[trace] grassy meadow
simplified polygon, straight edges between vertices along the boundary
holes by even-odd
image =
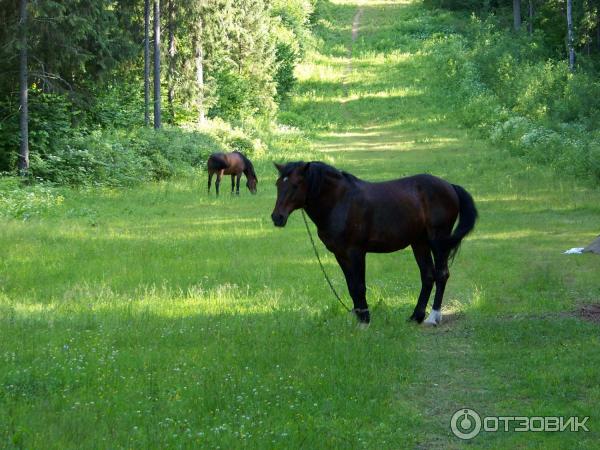
[[[221,198],[206,194],[206,175],[124,189],[65,190],[63,203],[27,220],[0,219],[0,448],[46,449],[91,448],[459,448],[593,448],[600,445],[599,387],[600,347],[598,324],[580,318],[581,307],[600,301],[600,256],[561,254],[567,248],[587,245],[599,232],[600,190],[516,158],[457,126],[438,73],[423,46],[429,34],[461,29],[451,16],[426,10],[415,0],[342,1],[320,2],[315,48],[298,69],[299,86],[280,118],[300,131],[284,128],[278,140],[303,132],[295,149],[275,150],[256,160],[259,194],[229,195],[229,179],[223,181]],[[275,229],[269,217],[276,197],[274,160],[322,159],[368,180],[382,180],[426,171],[462,185],[474,195],[481,216],[475,232],[466,240],[452,267],[443,309],[445,317],[439,328],[428,328],[407,322],[421,286],[412,251],[367,256],[367,293],[372,312],[372,326],[364,331],[337,305],[317,265],[300,214],[295,212],[284,229]],[[452,414],[466,406],[486,416],[589,416],[587,433],[483,433],[468,442],[457,439],[449,429]],[[325,265],[335,284],[349,302],[341,270],[319,242]],[[352,23],[361,9],[357,39],[352,39]]]

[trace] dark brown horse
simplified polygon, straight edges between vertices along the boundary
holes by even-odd
[[[449,276],[448,260],[454,256],[462,240],[474,227],[477,217],[477,211],[471,195],[463,188],[431,175],[423,174],[385,182],[371,183],[319,162],[294,162],[283,165],[275,164],[280,174],[277,183],[277,200],[271,217],[276,226],[283,227],[292,211],[303,208],[317,227],[320,239],[335,256],[344,273],[354,305],[353,310],[361,323],[370,323],[370,315],[366,299],[365,262],[367,252],[383,253],[394,252],[410,245],[420,269],[422,288],[411,319],[421,323],[425,317],[426,307],[435,281],[436,289],[433,307],[426,323],[437,325],[441,320],[441,307],[445,286]],[[452,231],[458,217],[458,225]]]
[[[237,151],[229,153],[215,153],[211,154],[207,162],[208,176],[208,192],[210,193],[211,184],[213,175],[216,174],[217,178],[215,183],[216,193],[218,196],[221,179],[224,175],[231,175],[232,194],[236,189],[236,194],[239,194],[240,180],[243,172],[247,179],[246,185],[252,194],[257,193],[257,184],[258,180],[252,163],[245,155]],[[237,186],[235,184],[237,178]]]

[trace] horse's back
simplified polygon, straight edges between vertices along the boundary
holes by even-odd
[[[223,171],[223,174],[229,175],[230,174],[237,174],[243,171],[244,167],[244,163],[243,159],[238,152],[233,152],[229,153],[215,153],[211,154],[207,162],[208,171],[215,172]]]
[[[410,208],[413,207],[419,207],[423,202],[432,203],[439,201],[457,202],[457,197],[451,184],[444,180],[429,174],[420,174],[398,179],[380,182],[361,182],[361,189],[369,199],[370,202],[390,206],[396,204]]]
[[[403,247],[425,236],[430,239],[449,233],[458,215],[458,198],[451,184],[440,178],[427,174],[421,174],[394,180],[373,183],[367,182],[360,182],[357,186],[362,195],[358,195],[361,209],[368,213],[363,217],[368,218],[372,232],[390,243],[399,240],[393,247],[399,246]]]

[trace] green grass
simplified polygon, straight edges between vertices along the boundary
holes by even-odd
[[[594,255],[562,256],[563,250],[589,242],[598,232],[600,192],[542,167],[531,166],[459,129],[422,46],[422,33],[460,31],[453,18],[425,11],[417,2],[383,0],[359,3],[364,12],[350,67],[351,24],[359,2],[322,2],[316,31],[320,44],[298,71],[300,84],[284,118],[302,128],[311,141],[270,156],[277,159],[315,158],[327,161],[367,179],[376,180],[429,171],[466,187],[475,197],[481,216],[475,233],[466,240],[452,268],[444,304],[445,322],[435,330],[406,323],[421,285],[411,252],[368,256],[368,297],[373,308],[371,328],[363,332],[336,304],[319,270],[298,212],[283,230],[273,228],[269,216],[275,200],[275,173],[268,156],[257,162],[259,195],[207,197],[204,176],[120,190],[65,191],[63,203],[27,220],[0,220],[0,448],[458,448],[465,444],[450,433],[450,416],[461,407],[472,407],[484,415],[589,415],[589,433],[483,433],[468,443],[477,448],[595,448],[600,442],[598,419],[600,352],[597,325],[579,319],[573,312],[582,304],[600,301],[600,258]],[[343,277],[332,256],[319,243],[327,269],[339,290],[345,292]]]

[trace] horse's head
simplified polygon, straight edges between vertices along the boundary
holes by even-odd
[[[256,176],[252,176],[248,177],[246,185],[249,190],[252,194],[256,194],[257,192],[257,186],[258,180]]]
[[[302,208],[305,206],[307,194],[309,189],[308,175],[309,171],[310,163],[299,162],[295,163],[289,163],[285,165],[275,164],[279,174],[276,184],[277,188],[277,197],[275,206],[271,216],[275,226],[282,227],[286,225],[289,216],[294,210]]]

